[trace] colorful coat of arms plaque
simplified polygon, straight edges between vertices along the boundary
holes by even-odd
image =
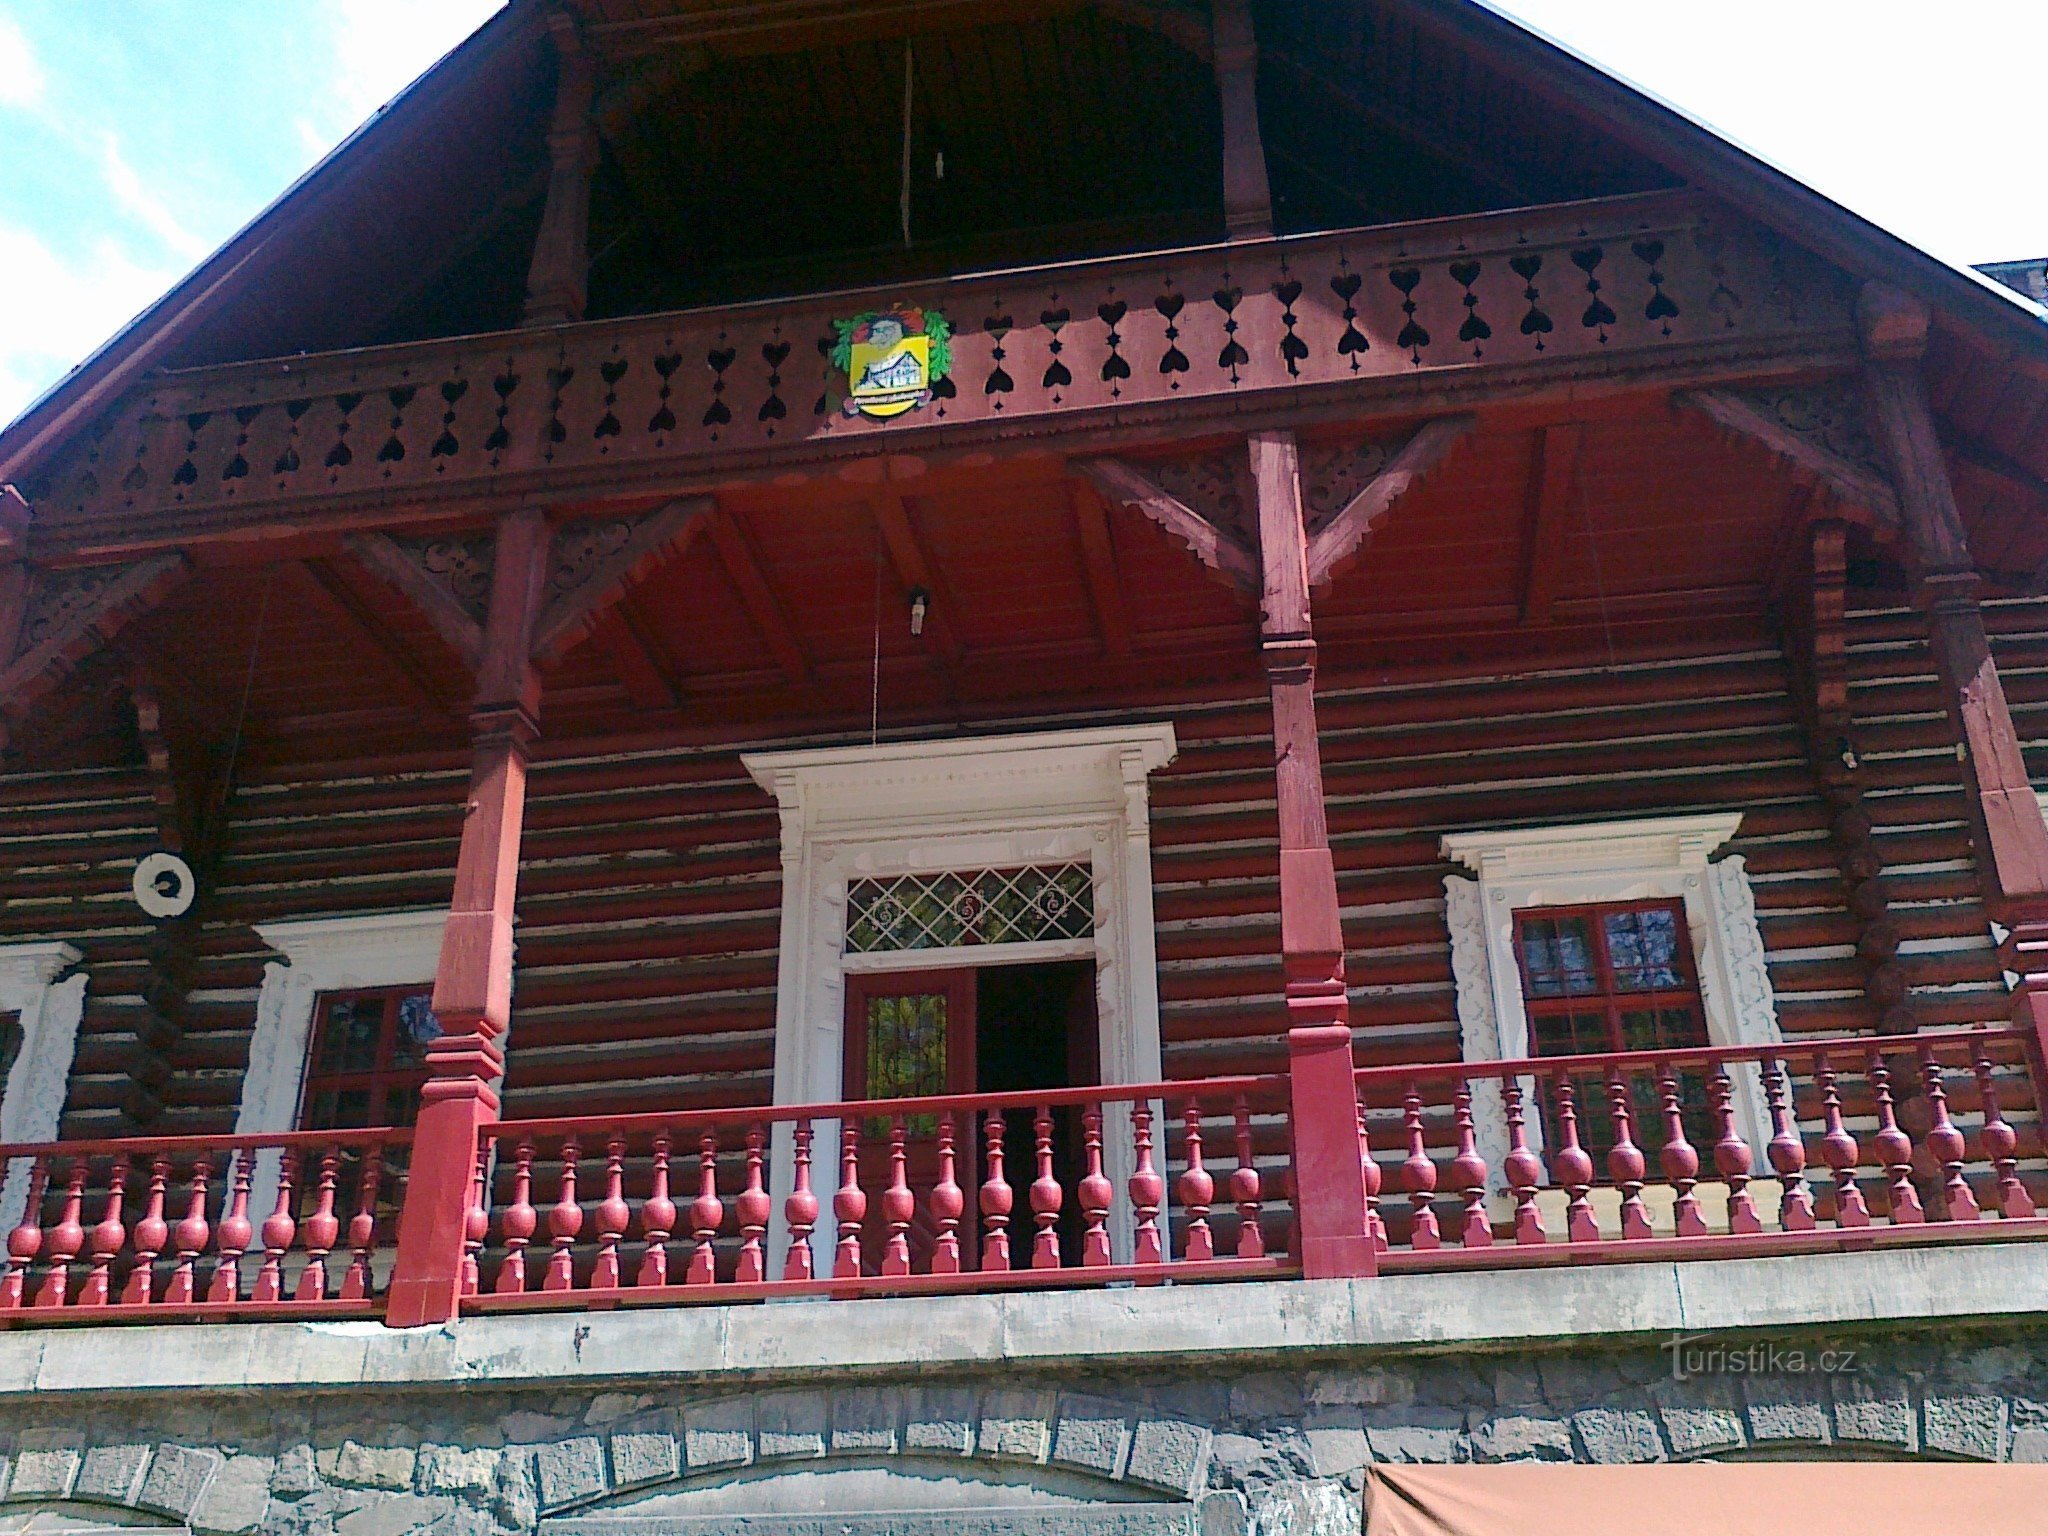
[[[884,421],[922,407],[932,398],[932,385],[950,372],[950,325],[938,311],[909,308],[870,312],[834,322],[838,336],[831,362],[847,376],[848,394],[843,407],[845,413]]]

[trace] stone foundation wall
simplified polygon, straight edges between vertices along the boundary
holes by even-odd
[[[0,1404],[0,1529],[53,1504],[133,1510],[213,1536],[337,1532],[341,1536],[598,1532],[650,1491],[684,1490],[846,1464],[966,1486],[983,1476],[1071,1501],[1058,1519],[990,1508],[948,1530],[1186,1532],[1190,1536],[1325,1536],[1356,1531],[1364,1468],[1374,1460],[1457,1462],[1529,1458],[1604,1463],[1738,1455],[1873,1455],[2048,1462],[2048,1328],[1703,1336],[1675,1351],[1650,1345],[1460,1354],[1354,1352],[1265,1371],[1233,1368],[1107,1375],[1080,1369],[782,1383],[751,1390],[651,1383],[630,1390],[505,1392],[485,1386],[291,1393],[55,1395]],[[785,1513],[751,1519],[748,1530],[808,1531]],[[835,1529],[917,1531],[915,1517]],[[653,1521],[647,1533],[693,1528]]]

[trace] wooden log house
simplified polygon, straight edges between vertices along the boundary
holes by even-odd
[[[10,1009],[0,1323],[196,1325],[314,1317],[479,1330],[511,1313],[720,1307],[793,1297],[906,1308],[1038,1290],[1284,1311],[1303,1285],[1427,1286],[1642,1259],[1719,1265],[1949,1247],[1986,1265],[2047,1232],[2038,1093],[2048,1001],[2048,830],[2030,781],[2048,750],[2048,328],[2034,303],[1919,252],[1473,0],[515,1],[0,435],[0,1001]]]

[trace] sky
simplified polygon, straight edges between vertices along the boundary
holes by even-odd
[[[9,419],[247,221],[358,124],[499,7],[500,0],[0,0],[0,422]],[[2040,61],[2048,56],[2048,4],[2041,0],[1589,0],[1500,0],[1501,7],[1715,126],[1836,199],[1943,257],[1969,263],[2048,255],[2048,203],[2040,184]]]

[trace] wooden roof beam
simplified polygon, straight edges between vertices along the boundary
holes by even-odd
[[[664,658],[659,654],[657,645],[638,620],[626,600],[619,601],[598,618],[593,634],[595,639],[604,646],[619,680],[636,708],[645,711],[669,711],[681,707],[681,693]]]
[[[1434,470],[1476,427],[1476,419],[1468,414],[1439,418],[1426,423],[1344,507],[1340,508],[1310,541],[1308,554],[1310,585],[1319,587],[1329,581],[1356,556],[1370,532],[1390,514],[1397,502]]]
[[[0,715],[18,718],[32,702],[55,689],[78,664],[189,577],[192,568],[181,553],[165,553],[108,572],[102,568],[50,571],[17,566],[0,588],[0,638],[11,642],[0,649]]]
[[[743,606],[785,677],[794,685],[809,686],[816,682],[813,665],[786,609],[769,584],[750,541],[727,509],[715,507],[708,516],[708,532],[714,549]]]
[[[948,669],[957,670],[962,658],[962,645],[951,619],[954,605],[912,523],[905,502],[893,482],[884,482],[873,494],[869,501],[896,577],[905,591],[924,589],[932,601],[923,627]]]
[[[589,632],[602,614],[615,605],[634,582],[673,556],[703,528],[714,503],[708,496],[680,497],[625,525],[623,539],[605,538],[601,545],[588,540],[586,524],[567,524],[554,532],[549,580],[549,596],[535,626],[532,657],[541,665],[555,662]],[[614,520],[591,520],[609,533],[621,526]]]
[[[416,651],[398,639],[334,564],[327,560],[313,559],[301,563],[315,588],[325,597],[338,620],[373,648],[402,676],[420,698],[436,710],[453,715],[461,712],[460,702],[444,690],[422,664]]]
[[[1196,558],[1247,594],[1257,593],[1261,579],[1258,556],[1235,535],[1183,503],[1131,463],[1115,459],[1093,459],[1076,466],[1108,500],[1132,506],[1171,535],[1183,541]]]
[[[480,666],[483,644],[482,623],[443,581],[437,580],[393,538],[379,531],[345,536],[343,545],[354,558],[405,596],[451,647],[472,673]]]
[[[1829,445],[1825,430],[1805,431],[1789,423],[1782,414],[1771,412],[1751,398],[1725,389],[1680,391],[1672,397],[1677,405],[1706,415],[1730,435],[1764,448],[1799,472],[1820,482],[1846,505],[1864,511],[1888,533],[1896,533],[1901,525],[1898,498],[1877,468],[1853,461]]]
[[[1084,480],[1073,483],[1070,498],[1072,514],[1081,551],[1083,572],[1107,655],[1120,659],[1129,657],[1133,652],[1132,630],[1123,595],[1121,578],[1105,505],[1092,484]]]
[[[1535,434],[1525,520],[1520,609],[1520,622],[1526,626],[1549,623],[1563,566],[1568,529],[1567,517],[1572,494],[1577,489],[1584,427],[1575,423],[1539,428]]]

